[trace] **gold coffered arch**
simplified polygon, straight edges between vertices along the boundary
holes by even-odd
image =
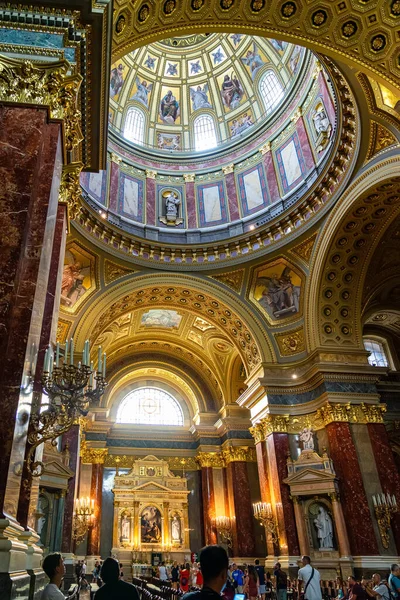
[[[329,216],[318,238],[307,283],[305,312],[307,326],[308,346],[311,351],[320,348],[362,349],[362,296],[366,274],[375,249],[400,210],[400,178],[392,175],[400,170],[400,157],[396,156],[382,160],[363,172],[346,191]]]
[[[96,344],[100,336],[115,319],[133,311],[154,310],[155,309],[173,311],[179,314],[192,313],[212,324],[236,349],[242,360],[248,376],[261,362],[272,363],[277,361],[268,334],[267,325],[254,315],[247,305],[225,289],[205,279],[199,279],[191,276],[160,273],[137,276],[112,287],[93,301],[82,315],[75,327],[73,334],[77,347],[83,347],[85,339],[90,339],[92,344]]]
[[[302,0],[210,0],[168,0],[162,3],[151,0],[119,0],[116,4],[114,13],[113,60],[117,60],[127,53],[146,44],[169,37],[190,36],[206,32],[242,33],[280,39],[288,42],[305,46],[314,51],[345,62],[356,69],[362,68],[364,72],[395,90],[400,88],[400,56],[397,40],[397,32],[400,16],[399,2],[387,0],[376,0],[371,7],[363,0],[353,0],[335,5],[314,0],[306,3]]]

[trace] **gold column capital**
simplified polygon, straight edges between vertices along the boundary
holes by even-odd
[[[340,497],[339,493],[335,492],[331,492],[333,493],[328,493],[328,495],[332,502],[336,502],[339,503],[340,501]]]
[[[350,422],[351,418],[354,411],[350,404],[332,404],[327,401],[327,404],[321,407],[317,412],[317,418],[320,418],[323,422],[324,426],[328,425],[333,422]]]
[[[263,426],[261,422],[257,423],[252,427],[249,430],[253,438],[254,438],[255,444],[257,444],[265,440],[265,431]]]
[[[225,466],[224,459],[222,453],[212,452],[199,452],[195,459],[198,464],[202,467],[209,467],[220,468]]]
[[[288,415],[274,415],[270,414],[262,419],[261,423],[264,429],[265,437],[269,436],[270,434],[279,432],[280,433],[287,433],[288,431],[289,420],[290,420]]]
[[[362,402],[361,407],[364,414],[365,419],[367,423],[384,423],[383,417],[384,413],[388,410],[386,404],[381,404],[367,405]]]
[[[59,191],[59,204],[64,204],[67,208],[68,223],[71,219],[76,219],[79,214],[81,207],[82,192],[80,184],[80,176],[83,166],[82,162],[78,162],[74,163],[70,163],[63,166]]]
[[[145,173],[146,177],[147,178],[152,179],[156,179],[157,173],[157,171],[153,170],[146,169]]]
[[[228,464],[232,462],[253,462],[256,460],[255,453],[255,449],[250,447],[244,446],[230,446],[222,451],[222,453],[225,463]]]
[[[89,448],[86,441],[82,441],[80,451],[80,455],[82,463],[91,464],[104,464],[105,460],[108,455],[108,448]]]
[[[234,164],[232,163],[223,167],[222,166],[222,171],[224,175],[226,175],[234,172]]]
[[[83,139],[81,128],[81,114],[78,108],[78,95],[82,80],[82,76],[78,74],[70,75],[70,64],[65,60],[49,63],[34,63],[28,60],[20,60],[0,55],[0,101],[11,103],[45,106],[49,108],[50,118],[62,120],[64,125],[63,130],[65,152],[70,152],[80,144]]]
[[[183,176],[184,180],[186,183],[190,182],[194,182],[195,180],[195,174],[193,173],[185,173]]]

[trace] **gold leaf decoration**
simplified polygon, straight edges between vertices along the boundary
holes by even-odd
[[[120,265],[114,263],[108,260],[105,260],[104,267],[104,276],[105,284],[107,285],[120,278],[126,275],[131,274],[136,272],[135,270],[124,267]]]
[[[279,349],[281,356],[290,356],[301,353],[305,350],[305,345],[304,332],[302,326],[301,328],[290,332],[286,332],[281,334],[277,334],[275,338],[278,344]]]
[[[238,270],[232,271],[218,275],[210,276],[214,279],[226,285],[235,291],[235,292],[240,293],[242,287],[244,276],[244,269],[240,269]]]
[[[315,242],[318,234],[316,233],[301,243],[290,250],[291,253],[297,256],[303,260],[307,263],[309,263],[312,253]]]
[[[376,122],[372,121],[371,123],[370,138],[369,147],[367,156],[367,160],[371,159],[375,154],[388,147],[399,144],[396,138],[387,128],[380,124]]]

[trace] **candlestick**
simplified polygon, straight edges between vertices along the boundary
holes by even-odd
[[[74,359],[74,343],[73,338],[71,338],[70,343],[70,365],[73,365]]]
[[[56,349],[56,365],[57,369],[59,367],[60,351],[60,345],[58,341],[57,340]]]
[[[104,351],[103,358],[103,374],[102,372],[103,377],[105,377],[106,371],[106,354]]]

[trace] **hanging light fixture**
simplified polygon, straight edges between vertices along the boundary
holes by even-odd
[[[78,544],[82,541],[89,528],[93,525],[94,515],[94,500],[89,498],[83,497],[75,500],[75,506],[73,519],[72,536]]]

